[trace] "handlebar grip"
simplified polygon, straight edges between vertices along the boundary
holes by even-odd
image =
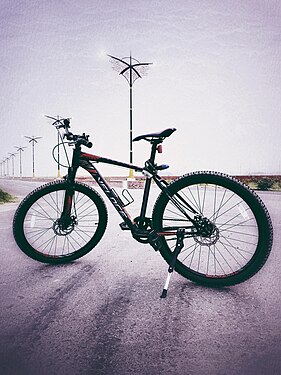
[[[82,145],[87,146],[85,147],[91,148],[93,146],[92,142],[88,141],[84,139],[79,139],[79,143]]]

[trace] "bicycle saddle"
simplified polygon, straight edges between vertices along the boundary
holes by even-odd
[[[174,128],[169,128],[157,133],[152,133],[148,134],[140,135],[134,138],[133,141],[138,141],[144,139],[146,140],[155,138],[156,139],[163,139],[170,136],[176,129]]]

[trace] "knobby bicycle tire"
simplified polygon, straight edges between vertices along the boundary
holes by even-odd
[[[182,200],[178,199],[179,195],[203,216],[215,224],[215,229],[212,235],[206,237],[193,235],[188,238],[184,237],[184,246],[176,262],[175,270],[186,278],[198,283],[210,286],[219,287],[241,283],[254,275],[264,264],[269,255],[272,246],[273,234],[272,224],[268,211],[259,196],[247,186],[234,178],[224,174],[215,172],[195,172],[183,176],[171,183],[165,190],[180,203],[181,207],[188,210]],[[175,227],[187,226],[188,222],[186,218],[171,201],[163,191],[155,203],[152,220],[154,229],[158,232],[163,232],[165,227]],[[161,237],[161,245],[160,253],[169,264],[176,244],[176,235],[172,237]]]
[[[13,226],[13,232],[16,242],[23,252],[30,257],[40,262],[57,264],[69,262],[79,258],[86,254],[95,247],[102,237],[105,231],[107,223],[107,211],[104,202],[98,193],[86,185],[79,183],[75,183],[72,185],[74,192],[72,203],[71,220],[67,228],[61,229],[58,221],[61,215],[63,208],[65,191],[69,186],[68,182],[62,181],[48,183],[38,188],[31,192],[20,204],[14,215]]]

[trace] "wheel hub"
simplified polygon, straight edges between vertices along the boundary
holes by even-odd
[[[195,242],[199,243],[202,246],[208,246],[213,245],[218,241],[219,237],[219,230],[214,223],[213,223],[208,219],[204,217],[199,216],[195,218],[197,230],[197,234],[194,238]]]
[[[56,235],[63,236],[65,236],[71,233],[74,229],[75,225],[79,224],[78,223],[76,219],[77,218],[73,216],[69,218],[60,218],[55,221],[53,225],[53,229]]]

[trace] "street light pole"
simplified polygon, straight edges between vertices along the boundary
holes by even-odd
[[[19,168],[20,178],[22,178],[22,157],[21,153],[23,152],[26,147],[24,146],[13,146],[18,149],[16,150],[19,151]]]
[[[142,76],[146,75],[147,71],[149,67],[152,63],[140,63],[139,61],[132,57],[130,52],[130,57],[125,57],[121,59],[108,54],[111,60],[112,66],[113,64],[113,69],[119,72],[119,75],[123,75],[127,81],[129,85],[130,91],[130,101],[129,105],[130,119],[130,137],[129,135],[130,143],[130,149],[129,156],[130,164],[134,163],[133,162],[133,149],[132,145],[133,135],[133,84],[138,78],[142,78]],[[129,178],[133,178],[133,169],[130,169]]]
[[[14,159],[16,155],[16,153],[9,153],[10,157],[12,161],[12,176],[14,177],[15,172],[14,169]]]
[[[58,115],[57,116],[56,118],[51,116],[45,115],[45,117],[49,119],[56,120],[51,124],[56,127],[57,131],[57,144],[56,148],[58,149],[57,159],[55,159],[57,163],[57,178],[61,178],[60,167],[63,166],[60,162],[60,146],[63,146],[67,161],[69,165],[70,165],[69,161],[65,147],[63,140],[63,138],[59,131],[60,129],[61,128],[65,126],[70,127],[69,124],[69,122],[71,118],[64,118]],[[68,122],[66,126],[66,121]],[[64,125],[61,124],[65,123],[64,124]]]
[[[9,176],[9,159],[11,158],[7,157],[6,156],[5,162],[6,160],[6,168],[7,176]]]
[[[33,168],[33,177],[35,177],[35,143],[39,143],[37,141],[37,139],[43,138],[41,137],[37,137],[31,136],[33,137],[27,136],[24,137],[29,139],[29,143],[32,143],[32,152]]]
[[[6,174],[6,158],[4,158],[2,162],[3,166],[2,168],[3,170],[3,175],[5,178]]]
[[[57,168],[57,178],[61,178],[60,167],[60,134],[58,129],[57,134],[57,147],[58,151]],[[58,122],[60,120],[60,116],[58,114],[57,118]]]

